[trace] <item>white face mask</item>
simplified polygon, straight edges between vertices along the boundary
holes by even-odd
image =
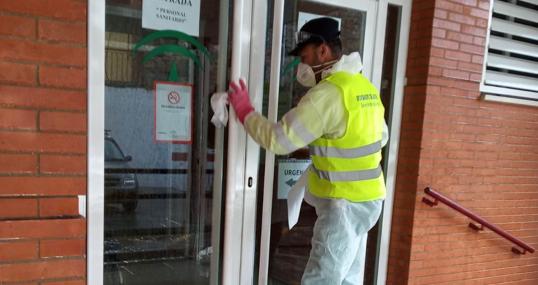
[[[299,63],[296,76],[298,82],[305,87],[311,87],[315,86],[317,82],[316,81],[315,72],[314,72],[312,67],[308,65],[303,63]]]
[[[323,64],[312,66],[310,66],[304,63],[299,63],[296,76],[298,82],[305,87],[312,87],[316,85],[317,84],[316,75],[317,74],[322,72],[331,67],[334,62],[337,60],[333,60],[335,61],[327,62]],[[321,68],[319,67],[323,67],[323,68],[314,72],[314,68]]]

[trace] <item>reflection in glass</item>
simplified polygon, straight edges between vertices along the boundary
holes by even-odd
[[[105,145],[104,143],[105,151],[105,161],[121,161],[125,160],[125,157],[121,151],[119,147],[115,141],[109,137],[105,137]]]

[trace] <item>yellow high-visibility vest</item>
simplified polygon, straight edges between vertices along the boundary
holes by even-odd
[[[353,74],[345,72],[336,72],[324,79],[338,87],[347,112],[347,129],[345,135],[337,139],[320,138],[309,144],[312,161],[312,167],[308,174],[308,185],[310,193],[318,197],[329,198],[343,198],[353,202],[370,201],[384,198],[386,191],[381,165],[382,134],[384,125],[384,110],[378,90],[361,74]]]

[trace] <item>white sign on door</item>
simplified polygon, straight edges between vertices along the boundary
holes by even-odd
[[[155,140],[158,142],[168,142],[190,144],[192,143],[192,86],[187,84],[183,84],[168,82],[155,82]]]
[[[142,19],[142,27],[147,29],[160,30],[176,30],[196,37],[199,36],[200,6],[200,0],[143,0]]]
[[[300,177],[309,165],[310,165],[311,161],[307,159],[283,159],[278,161],[278,192],[277,199],[287,199],[288,194],[294,184],[298,181]]]

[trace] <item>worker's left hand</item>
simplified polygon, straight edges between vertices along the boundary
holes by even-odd
[[[231,81],[229,85],[230,91],[229,89],[228,99],[241,123],[243,124],[246,117],[250,112],[255,111],[251,104],[247,87],[243,79],[240,79],[239,83],[239,87],[236,82]]]

